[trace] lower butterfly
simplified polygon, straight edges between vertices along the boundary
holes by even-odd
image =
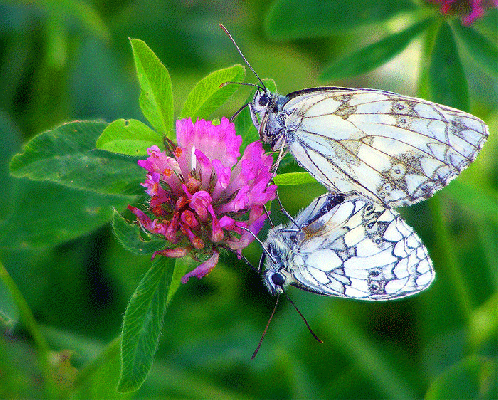
[[[443,105],[382,90],[333,87],[321,87],[305,89],[282,95],[270,92],[248,62],[228,31],[222,26],[246,63],[260,81],[252,101],[241,108],[249,106],[252,119],[262,141],[271,145],[273,151],[280,151],[279,161],[286,151],[290,152],[298,163],[333,193],[359,193],[368,198],[389,207],[405,206],[427,199],[461,173],[475,158],[489,135],[488,128],[482,120],[468,113]]]
[[[264,250],[259,266],[267,286],[272,294],[280,294],[288,284],[321,295],[333,296],[365,300],[393,300],[413,295],[428,288],[435,276],[431,260],[425,247],[413,229],[407,225],[397,212],[372,201],[360,195],[336,195],[330,193],[317,198],[286,226],[281,225],[271,229],[264,244]]]

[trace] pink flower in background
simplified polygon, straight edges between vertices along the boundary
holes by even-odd
[[[228,248],[239,253],[254,239],[252,234],[241,228],[245,228],[256,234],[260,231],[266,218],[264,204],[275,198],[276,186],[270,185],[272,157],[265,154],[260,142],[249,143],[239,161],[242,138],[236,134],[234,124],[224,117],[218,126],[209,121],[199,120],[194,124],[190,119],[179,120],[176,124],[178,147],[168,152],[163,152],[155,145],[148,149],[149,157],[137,163],[147,171],[146,181],[142,184],[150,197],[148,213],[132,206],[128,207],[136,216],[142,227],[151,233],[163,236],[166,241],[165,249],[155,252],[153,256],[183,257],[189,255],[196,259],[205,261],[182,278],[183,284],[192,276],[202,278],[217,265],[220,248]]]
[[[442,14],[456,14],[461,16],[463,25],[467,26],[472,24],[475,20],[484,16],[486,9],[493,8],[498,8],[498,0],[429,0],[433,3],[441,4],[441,8],[440,10]]]

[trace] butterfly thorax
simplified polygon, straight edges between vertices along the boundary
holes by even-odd
[[[285,119],[281,112],[283,106],[287,101],[287,97],[276,93],[272,93],[266,89],[258,89],[254,96],[253,100],[249,106],[251,113],[251,117],[254,124],[258,130],[260,138],[263,142],[269,144],[274,151],[279,150],[286,145],[283,133],[285,125]]]

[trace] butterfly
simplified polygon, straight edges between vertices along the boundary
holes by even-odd
[[[285,226],[281,225],[269,230],[267,238],[262,245],[264,249],[259,266],[263,279],[271,294],[281,294],[288,285],[321,295],[367,300],[393,300],[413,295],[426,289],[434,281],[435,273],[427,249],[412,228],[408,226],[396,211],[373,201],[360,194],[345,195],[328,193],[317,198]]]
[[[223,27],[244,60],[260,82],[252,100],[238,111],[234,117],[245,107],[249,107],[253,123],[258,130],[260,139],[271,146],[272,150],[280,152],[276,167],[285,153],[290,152],[299,164],[332,193],[359,193],[368,198],[389,207],[407,206],[429,198],[462,172],[476,157],[489,134],[486,124],[477,117],[457,109],[420,99],[380,90],[337,87],[321,87],[304,89],[283,95],[269,91],[246,59],[228,31]]]

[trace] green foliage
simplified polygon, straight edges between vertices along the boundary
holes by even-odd
[[[238,88],[236,84],[229,84],[222,87],[222,85],[228,82],[243,82],[245,75],[245,68],[240,65],[235,65],[231,67],[215,71],[199,81],[189,94],[181,112],[180,118],[191,118],[194,122],[198,119],[206,119],[218,108],[228,100]]]
[[[84,400],[91,399],[128,399],[132,398],[133,393],[121,393],[116,390],[120,377],[120,366],[121,362],[120,351],[120,341],[119,338],[113,341],[91,364],[81,371],[74,385],[74,392],[71,398]]]
[[[142,40],[135,39],[130,40],[132,46],[136,70],[141,89],[139,101],[142,112],[147,119],[156,130],[162,135],[168,137],[172,137],[173,117],[173,99],[171,79],[167,70],[154,53]]]
[[[106,127],[96,142],[96,148],[122,154],[135,156],[139,156],[147,155],[147,149],[153,145],[162,145],[162,137],[156,132],[138,120],[131,119],[129,120],[119,119],[114,121]]]
[[[428,400],[445,399],[495,399],[498,392],[497,378],[498,370],[498,366],[495,360],[489,358],[476,356],[469,356],[450,368],[435,379],[429,388],[425,398]]]
[[[471,27],[465,27],[458,23],[453,23],[452,27],[462,45],[475,61],[481,67],[491,75],[497,78],[498,74],[498,47],[495,43]]]
[[[309,183],[315,182],[315,180],[309,173],[305,172],[292,172],[290,173],[280,174],[276,176],[273,181],[278,186],[297,186]]]
[[[16,196],[16,201],[11,212],[2,225],[2,233],[0,237],[0,248],[27,249],[58,245],[88,234],[112,220],[113,209],[122,210],[129,204],[136,200],[136,196],[124,195],[110,195],[74,189],[48,182],[39,182],[23,180],[19,182],[21,186]]]
[[[47,180],[73,188],[92,191],[104,194],[139,194],[141,191],[138,184],[143,178],[143,173],[136,163],[136,159],[103,151],[95,150],[95,142],[107,124],[95,122],[72,122],[38,135],[25,145],[22,153],[13,157],[10,166],[12,174],[17,177],[27,177],[33,180]]]
[[[269,36],[275,39],[293,39],[326,36],[346,30],[350,30],[363,25],[384,21],[402,12],[413,10],[414,6],[411,1],[401,0],[394,2],[388,2],[380,0],[350,1],[346,3],[334,1],[308,0],[278,0],[273,3],[266,19],[266,30]]]
[[[385,63],[405,49],[407,45],[429,26],[433,22],[431,18],[417,23],[402,31],[391,35],[360,50],[346,56],[326,67],[321,76],[322,80],[339,79],[357,75],[367,72]]]
[[[157,348],[162,329],[163,321],[167,306],[173,294],[169,291],[178,287],[172,286],[173,268],[175,260],[161,257],[154,260],[151,267],[139,284],[131,299],[124,316],[122,336],[122,371],[117,391],[124,392],[135,391],[139,389],[150,370]]]
[[[163,248],[165,244],[163,239],[158,239],[147,233],[142,233],[140,228],[137,224],[128,222],[114,209],[113,222],[113,230],[119,242],[125,249],[135,254],[140,255],[150,254]],[[146,241],[142,236],[142,235],[148,239]]]
[[[469,103],[467,83],[456,45],[450,26],[446,23],[442,23],[436,38],[432,52],[429,70],[429,89],[431,97],[434,101],[443,104],[465,111],[469,111]]]

